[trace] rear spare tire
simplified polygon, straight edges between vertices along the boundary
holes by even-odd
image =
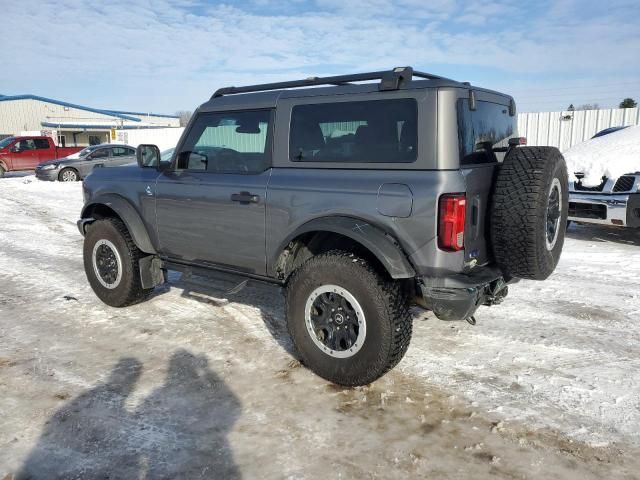
[[[563,157],[556,147],[519,147],[511,150],[500,167],[494,186],[490,211],[490,234],[494,258],[503,271],[513,277],[538,280],[544,280],[553,272],[559,260],[563,246],[566,228],[568,204],[568,178],[566,165]]]

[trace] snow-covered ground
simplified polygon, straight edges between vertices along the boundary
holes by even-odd
[[[146,303],[125,309],[109,309],[94,297],[84,277],[81,252],[82,239],[74,225],[82,204],[80,184],[45,183],[24,175],[0,179],[0,479],[10,472],[49,472],[41,478],[57,478],[50,472],[81,472],[80,477],[121,478],[298,478],[539,478],[636,478],[640,463],[640,232],[572,225],[558,269],[548,281],[516,283],[503,305],[478,311],[478,325],[442,322],[416,308],[413,339],[406,357],[395,370],[369,387],[345,390],[328,384],[298,365],[285,331],[282,298],[277,288],[252,281],[239,293],[225,297],[235,279],[221,274],[217,282],[171,274],[170,283]]]
[[[580,172],[585,175],[581,182],[586,186],[600,185],[603,176],[610,178],[617,178],[623,175],[640,171],[640,126],[631,126],[624,129],[599,137],[588,140],[577,145],[563,153],[567,164],[570,180],[575,180],[573,173]]]

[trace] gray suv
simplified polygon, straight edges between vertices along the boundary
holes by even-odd
[[[285,288],[287,326],[302,362],[319,375],[341,385],[364,385],[378,378],[402,360],[412,333],[411,303],[421,305],[443,320],[473,320],[477,307],[501,303],[510,284],[521,278],[543,280],[554,270],[562,249],[567,212],[567,174],[564,160],[556,148],[521,146],[525,140],[517,137],[514,99],[503,94],[404,67],[386,71],[221,89],[197,109],[169,162],[162,162],[157,146],[143,144],[136,149],[139,168],[96,169],[84,182],[85,204],[78,225],[84,239],[84,262],[87,278],[99,298],[110,306],[123,307],[146,299],[156,286],[166,281],[168,269],[203,274],[219,270],[280,285]]]

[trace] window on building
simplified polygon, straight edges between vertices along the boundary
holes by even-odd
[[[34,139],[35,148],[38,149],[49,149],[49,141],[46,139]]]
[[[293,107],[290,131],[290,159],[295,162],[390,163],[403,163],[414,162],[417,157],[417,102],[413,99],[395,99],[303,105]]]
[[[102,144],[100,136],[94,135],[89,135],[89,144],[90,146],[95,145],[99,145],[101,142]]]
[[[270,164],[270,152],[268,138],[268,133],[271,121],[271,112],[267,110],[258,110],[218,113],[206,113],[199,115],[178,155],[177,169],[199,170],[220,173],[234,173],[247,174],[263,172]]]

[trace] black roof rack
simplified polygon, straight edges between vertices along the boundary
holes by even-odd
[[[379,87],[380,90],[397,90],[405,81],[411,81],[412,77],[434,80],[443,80],[454,81],[447,78],[419,71],[414,71],[412,67],[409,66],[405,67],[397,67],[391,70],[325,77],[311,77],[299,80],[262,84],[238,87],[231,86],[218,89],[213,95],[211,99],[232,94],[255,92],[323,85],[348,85],[352,82],[357,82],[373,80],[381,80]]]

